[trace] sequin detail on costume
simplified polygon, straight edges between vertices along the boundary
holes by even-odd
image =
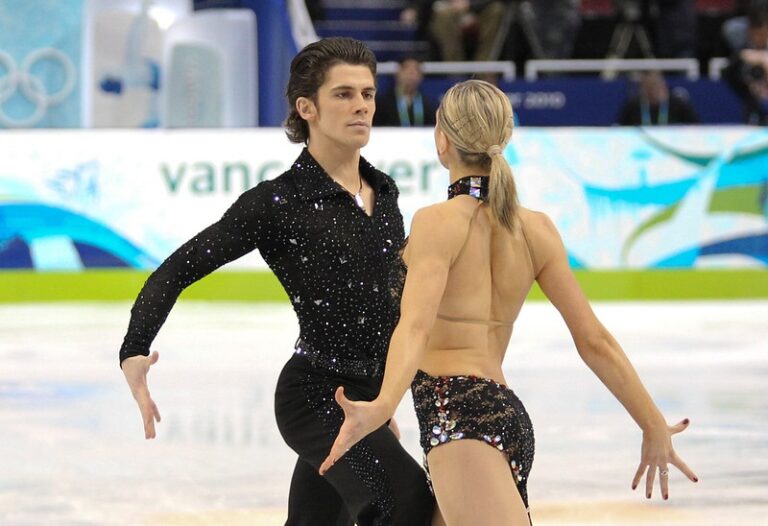
[[[381,524],[390,524],[394,513],[394,502],[392,485],[386,471],[380,461],[366,441],[362,440],[356,444],[345,454],[344,458],[358,477],[375,498],[373,503],[381,513]],[[334,395],[338,382],[331,382],[326,379],[314,374],[307,374],[301,383],[305,394],[308,407],[319,418],[328,434],[330,443],[335,439],[344,420],[343,411],[336,402]]]
[[[524,407],[512,390],[492,380],[473,376],[446,376],[436,377],[419,370],[411,386],[415,408],[420,428],[420,442],[424,452],[424,466],[428,473],[427,455],[431,449],[454,440],[473,439],[480,440],[505,453],[509,461],[511,470],[524,504],[528,508],[527,480],[532,464],[534,453],[534,439],[532,423]]]
[[[393,180],[360,158],[360,174],[375,191],[373,215],[369,216],[359,208],[350,195],[328,175],[305,149],[288,171],[243,193],[218,222],[210,226],[185,243],[162,263],[146,282],[132,309],[131,321],[120,352],[120,360],[136,355],[148,355],[151,344],[179,295],[185,288],[227,263],[257,249],[283,286],[298,318],[301,344],[296,347],[314,366],[341,373],[380,376],[383,372],[389,338],[399,318],[399,306],[403,283],[402,262],[398,254],[404,239],[403,220],[397,205],[398,192]]]
[[[383,376],[384,364],[381,360],[375,359],[350,359],[340,360],[336,357],[315,349],[306,344],[303,340],[299,339],[295,345],[295,354],[307,357],[313,365],[320,368],[338,373],[359,376],[368,376],[377,378]]]
[[[460,195],[468,195],[480,200],[487,200],[489,192],[489,186],[490,176],[466,176],[449,185],[448,190],[448,200]]]

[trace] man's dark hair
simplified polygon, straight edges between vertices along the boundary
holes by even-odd
[[[367,66],[375,78],[376,72],[376,59],[374,54],[364,43],[354,39],[345,37],[329,37],[308,45],[297,54],[292,61],[290,68],[290,76],[286,90],[289,107],[289,114],[284,124],[289,140],[294,143],[307,143],[309,136],[309,127],[306,121],[296,112],[296,102],[299,97],[305,97],[317,102],[317,93],[320,87],[325,81],[327,71],[334,65],[341,64],[362,65]]]

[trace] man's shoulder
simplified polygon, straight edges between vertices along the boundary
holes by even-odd
[[[295,163],[292,163],[288,168],[278,175],[274,177],[260,181],[255,187],[251,188],[251,191],[262,192],[270,192],[278,190],[283,190],[287,188],[294,188],[296,176],[295,169]]]
[[[362,165],[368,174],[374,178],[378,188],[387,187],[396,197],[400,192],[394,179],[389,175],[375,166],[364,157],[362,157],[363,164]]]
[[[396,188],[396,184],[395,179],[385,172],[379,169],[374,166],[373,169],[378,176],[382,178],[383,181]]]
[[[240,195],[239,200],[253,202],[264,202],[271,201],[276,195],[287,192],[285,191],[293,186],[289,175],[290,169],[280,175],[271,179],[261,181],[251,188],[247,190]]]

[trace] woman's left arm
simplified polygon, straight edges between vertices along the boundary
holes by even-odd
[[[640,379],[637,373],[617,341],[596,317],[570,268],[566,250],[554,225],[545,215],[539,214],[532,223],[539,243],[536,247],[537,258],[542,262],[542,268],[537,271],[537,280],[542,290],[561,314],[569,329],[581,358],[624,407],[643,432],[641,460],[632,482],[632,489],[636,488],[646,474],[646,495],[650,499],[657,471],[659,472],[662,497],[667,500],[669,494],[668,483],[669,465],[675,466],[694,482],[698,481],[696,475],[675,452],[671,439],[673,435],[686,429],[689,423],[688,418],[675,425],[669,426]]]

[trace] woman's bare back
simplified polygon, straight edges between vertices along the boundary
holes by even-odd
[[[535,238],[541,235],[536,229],[536,212],[520,208],[514,230],[510,232],[494,220],[488,206],[466,195],[434,206],[446,208],[443,212],[454,220],[436,227],[454,229],[459,248],[452,262],[434,326],[430,332],[425,354],[420,368],[432,375],[473,375],[490,378],[505,384],[501,369],[501,364],[511,336],[514,323],[539,270],[533,245]],[[407,263],[408,253],[407,248],[404,257]]]

